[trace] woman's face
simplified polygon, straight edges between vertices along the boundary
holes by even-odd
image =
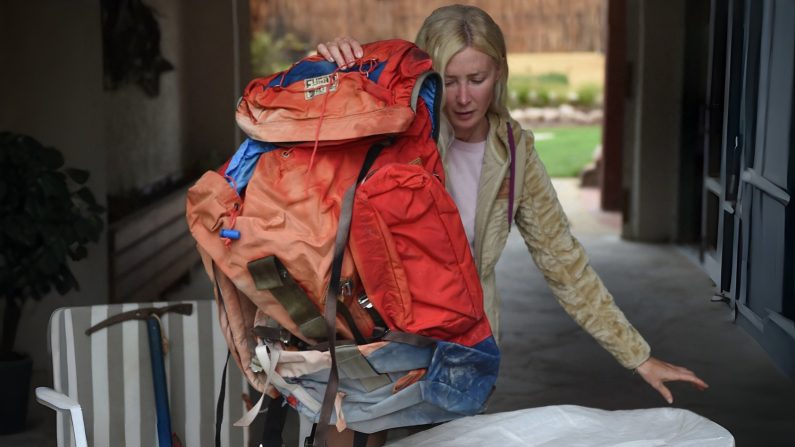
[[[488,55],[470,47],[466,47],[454,55],[446,65],[444,76],[445,88],[445,113],[454,130],[455,137],[460,140],[472,142],[483,141],[487,135],[489,126],[486,114],[493,99],[495,85],[500,76],[499,69],[492,58]]]

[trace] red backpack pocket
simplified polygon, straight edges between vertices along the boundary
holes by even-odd
[[[369,298],[390,328],[471,346],[489,337],[491,333],[483,308],[483,293],[461,221],[455,204],[440,182],[420,166],[401,164],[389,164],[375,171],[357,190],[351,227],[350,247],[357,268]]]

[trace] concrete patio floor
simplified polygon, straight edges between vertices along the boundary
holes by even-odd
[[[593,190],[577,188],[575,180],[555,180],[555,186],[572,223],[573,230],[590,255],[591,263],[629,319],[651,344],[653,356],[689,368],[711,385],[707,391],[700,392],[687,385],[673,383],[674,406],[687,409],[715,421],[733,433],[738,446],[795,446],[795,383],[780,371],[751,336],[732,321],[730,309],[724,303],[711,301],[714,290],[709,278],[694,262],[686,250],[676,246],[635,243],[619,239],[620,214],[598,212],[598,194]],[[498,268],[498,282],[502,296],[502,364],[497,389],[490,403],[489,412],[558,404],[572,404],[605,409],[632,409],[667,406],[666,402],[639,377],[624,369],[563,312],[533,264],[517,231],[513,231]]]
[[[575,181],[555,179],[556,188],[576,234],[589,253],[592,264],[630,320],[649,342],[655,357],[690,368],[711,385],[707,391],[700,392],[686,385],[673,384],[674,406],[687,409],[715,421],[733,433],[738,446],[795,446],[795,383],[777,369],[767,355],[748,333],[732,322],[729,308],[723,303],[711,301],[713,286],[706,274],[693,262],[687,251],[676,246],[634,243],[619,239],[620,215],[598,211],[598,194],[595,190],[579,189]],[[572,404],[605,409],[634,409],[666,406],[666,402],[637,376],[624,369],[566,315],[552,296],[542,277],[533,264],[517,231],[513,230],[498,268],[498,282],[503,300],[501,345],[503,356],[499,381],[488,410],[494,412],[549,405]],[[53,446],[54,418],[49,410],[34,403],[31,411],[29,432],[0,438],[0,446]],[[171,299],[200,299],[197,295],[210,294],[208,283],[201,277]],[[38,378],[37,383],[46,383],[47,379]]]

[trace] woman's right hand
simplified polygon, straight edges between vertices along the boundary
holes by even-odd
[[[351,37],[340,37],[328,42],[318,44],[317,49],[317,53],[325,58],[328,62],[335,62],[341,68],[346,68],[353,65],[356,59],[361,58],[363,54],[362,46],[357,40]]]

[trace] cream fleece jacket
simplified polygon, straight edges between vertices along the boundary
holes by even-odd
[[[507,241],[508,229],[509,154],[507,132],[507,122],[511,123],[516,144],[516,153],[513,212],[515,225],[523,238],[535,263],[542,273],[557,300],[569,315],[592,336],[626,368],[635,369],[651,355],[649,345],[627,319],[590,265],[583,247],[573,235],[550,179],[534,148],[534,137],[530,131],[523,131],[518,122],[491,113],[488,117],[490,126],[478,190],[475,220],[475,258],[484,292],[484,305],[495,337],[499,337],[499,318],[500,300],[496,286],[495,267]],[[439,144],[442,160],[453,139],[452,128],[443,121]]]

